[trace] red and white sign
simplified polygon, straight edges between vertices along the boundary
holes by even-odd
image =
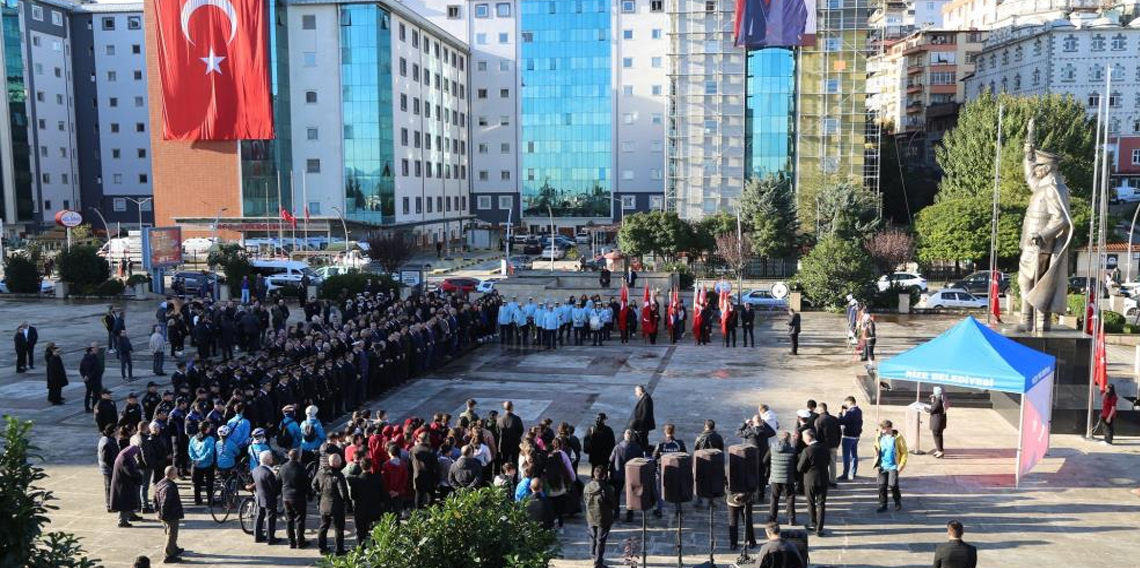
[[[55,222],[59,225],[69,228],[73,228],[81,224],[83,220],[82,216],[79,212],[71,210],[61,210],[55,214]]]
[[[268,4],[258,0],[155,0],[157,43],[163,105],[163,137],[167,140],[207,140],[270,139],[274,137],[268,61]]]

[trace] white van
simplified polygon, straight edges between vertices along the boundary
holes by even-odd
[[[254,275],[261,275],[266,278],[270,290],[286,286],[299,286],[303,276],[309,276],[310,285],[319,286],[322,279],[305,262],[288,260],[251,260]]]

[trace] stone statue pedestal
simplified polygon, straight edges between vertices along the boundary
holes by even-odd
[[[1060,434],[1084,434],[1086,429],[1092,338],[1076,330],[1055,325],[1050,332],[1030,332],[1018,331],[1015,325],[1007,324],[996,329],[1005,336],[1033,349],[1052,355],[1057,359],[1054,379],[1052,432]],[[1021,395],[991,391],[990,396],[993,408],[1015,427],[1019,425]]]

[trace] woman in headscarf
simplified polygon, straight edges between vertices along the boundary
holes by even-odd
[[[936,458],[942,458],[944,454],[943,443],[943,433],[947,424],[947,417],[946,412],[948,404],[941,386],[935,386],[933,393],[930,397],[930,426],[934,442],[935,450],[932,455]]]
[[[110,503],[112,511],[119,512],[119,527],[132,527],[129,521],[142,519],[134,513],[142,507],[140,500],[140,487],[144,480],[137,463],[140,449],[137,445],[130,445],[118,453],[114,463],[112,475]]]
[[[61,351],[54,342],[49,342],[46,347],[44,354],[46,366],[48,395],[49,402],[53,405],[61,405],[65,402],[62,396],[62,389],[68,385],[67,375],[61,357]]]
[[[1113,384],[1109,383],[1103,395],[1101,413],[1100,418],[1104,433],[1103,444],[1110,445],[1113,443],[1115,420],[1117,413],[1118,396],[1115,392],[1115,388]]]

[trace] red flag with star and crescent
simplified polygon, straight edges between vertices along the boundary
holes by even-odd
[[[260,0],[155,0],[156,33],[163,106],[163,138],[167,140],[261,140],[275,137],[270,89],[268,38],[268,4]]]

